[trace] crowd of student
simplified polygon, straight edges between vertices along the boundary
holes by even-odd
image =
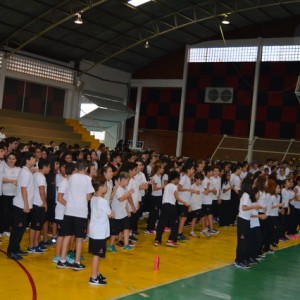
[[[298,238],[297,228],[300,223],[300,180],[298,167],[292,173],[286,162],[280,163],[269,159],[265,166],[254,162],[250,165],[246,162],[241,163],[198,161],[148,152],[134,153],[128,150],[108,152],[102,143],[98,150],[80,149],[78,145],[70,147],[63,143],[57,149],[53,141],[49,147],[35,143],[21,144],[16,138],[7,138],[0,142],[0,234],[9,237],[8,257],[15,260],[20,260],[29,253],[40,254],[47,250],[47,246],[55,244],[57,253],[53,259],[58,268],[71,268],[75,270],[84,270],[85,266],[81,262],[83,239],[89,238],[89,251],[92,255],[90,285],[106,285],[105,277],[99,273],[99,259],[105,257],[106,251],[117,252],[117,246],[124,251],[133,250],[139,234],[138,227],[140,219],[144,212],[149,212],[145,234],[154,236],[154,246],[161,246],[163,232],[170,232],[165,245],[172,247],[179,247],[177,241],[184,241],[204,235],[209,238],[220,233],[214,226],[217,220],[221,227],[237,225],[237,248],[235,265],[240,268],[248,268],[276,249],[279,241],[285,241],[289,238]],[[29,226],[29,243],[27,251],[20,250],[20,245],[27,226]],[[183,230],[188,224],[191,228],[188,236],[184,235]],[[53,239],[48,240],[48,232],[51,227]],[[199,221],[201,229],[197,235],[196,226]]]

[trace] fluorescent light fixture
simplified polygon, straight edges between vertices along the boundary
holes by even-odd
[[[129,4],[135,7],[139,6],[145,3],[152,1],[153,0],[129,0],[128,3]]]
[[[76,24],[83,24],[82,18],[80,13],[77,13],[76,15],[77,17],[74,22]]]
[[[228,16],[229,15],[224,15],[222,22],[222,24],[229,25],[230,23]]]

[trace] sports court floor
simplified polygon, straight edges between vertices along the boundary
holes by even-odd
[[[107,277],[108,286],[88,286],[91,256],[87,253],[87,242],[84,243],[84,251],[86,270],[78,272],[66,269],[58,270],[52,260],[55,248],[51,247],[43,254],[30,254],[19,262],[7,259],[5,251],[7,246],[8,239],[3,237],[3,242],[0,246],[0,254],[1,270],[0,274],[1,290],[1,299],[27,300],[32,299],[50,300],[75,299],[172,299],[300,299],[299,293],[300,263],[300,240],[291,240],[285,243],[280,243],[280,249],[274,254],[270,254],[263,262],[249,270],[236,269],[233,265],[236,242],[236,228],[220,228],[221,234],[208,239],[203,237],[182,243],[175,249],[163,245],[157,248],[152,245],[154,237],[142,234],[135,250],[127,252],[118,249],[118,253],[107,253],[106,259],[101,262],[100,272]],[[153,270],[156,255],[160,257],[160,265],[159,270]],[[26,248],[28,244],[28,232],[26,232],[22,246]],[[142,233],[144,228],[142,224],[140,231]],[[164,241],[168,237],[166,232],[164,237]]]

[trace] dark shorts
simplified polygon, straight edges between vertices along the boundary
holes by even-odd
[[[124,230],[129,229],[130,229],[130,221],[128,217],[126,217],[122,219],[110,219],[110,229],[111,235],[117,235]]]
[[[88,220],[86,218],[82,218],[78,217],[65,215],[64,217],[63,224],[63,232],[64,236],[70,236],[75,235],[76,238],[85,238],[87,233],[87,224]]]
[[[202,204],[202,210],[204,215],[206,216],[211,215],[213,214],[213,210],[212,205],[206,205]]]
[[[55,218],[55,209],[56,205],[55,200],[51,200],[47,199],[47,204],[48,206],[47,211],[45,216],[45,220],[48,221],[53,222]]]
[[[188,207],[184,205],[177,205],[179,217],[187,217],[188,213]]]
[[[204,215],[204,214],[202,210],[203,209],[198,209],[191,212],[191,214],[192,218],[200,219],[205,216]]]
[[[44,207],[40,207],[36,205],[33,205],[33,207],[30,214],[31,214],[31,224],[30,228],[33,230],[40,231],[42,228],[45,221],[45,209]]]
[[[63,220],[61,220],[55,219],[54,222],[55,223],[57,224],[57,230],[58,236],[62,236],[62,237],[64,236],[63,229]]]
[[[89,253],[91,253],[96,256],[103,258],[105,257],[106,249],[106,239],[95,239],[89,238]]]

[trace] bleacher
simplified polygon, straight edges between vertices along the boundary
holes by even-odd
[[[25,143],[31,140],[32,141],[42,143],[49,145],[50,141],[55,141],[57,145],[64,141],[68,145],[78,144],[82,147],[87,146],[94,149],[98,148],[100,143],[76,120],[70,120],[62,118],[52,117],[35,114],[9,110],[0,109],[0,127],[5,127],[5,133],[7,137],[17,137],[21,139],[21,142]]]

